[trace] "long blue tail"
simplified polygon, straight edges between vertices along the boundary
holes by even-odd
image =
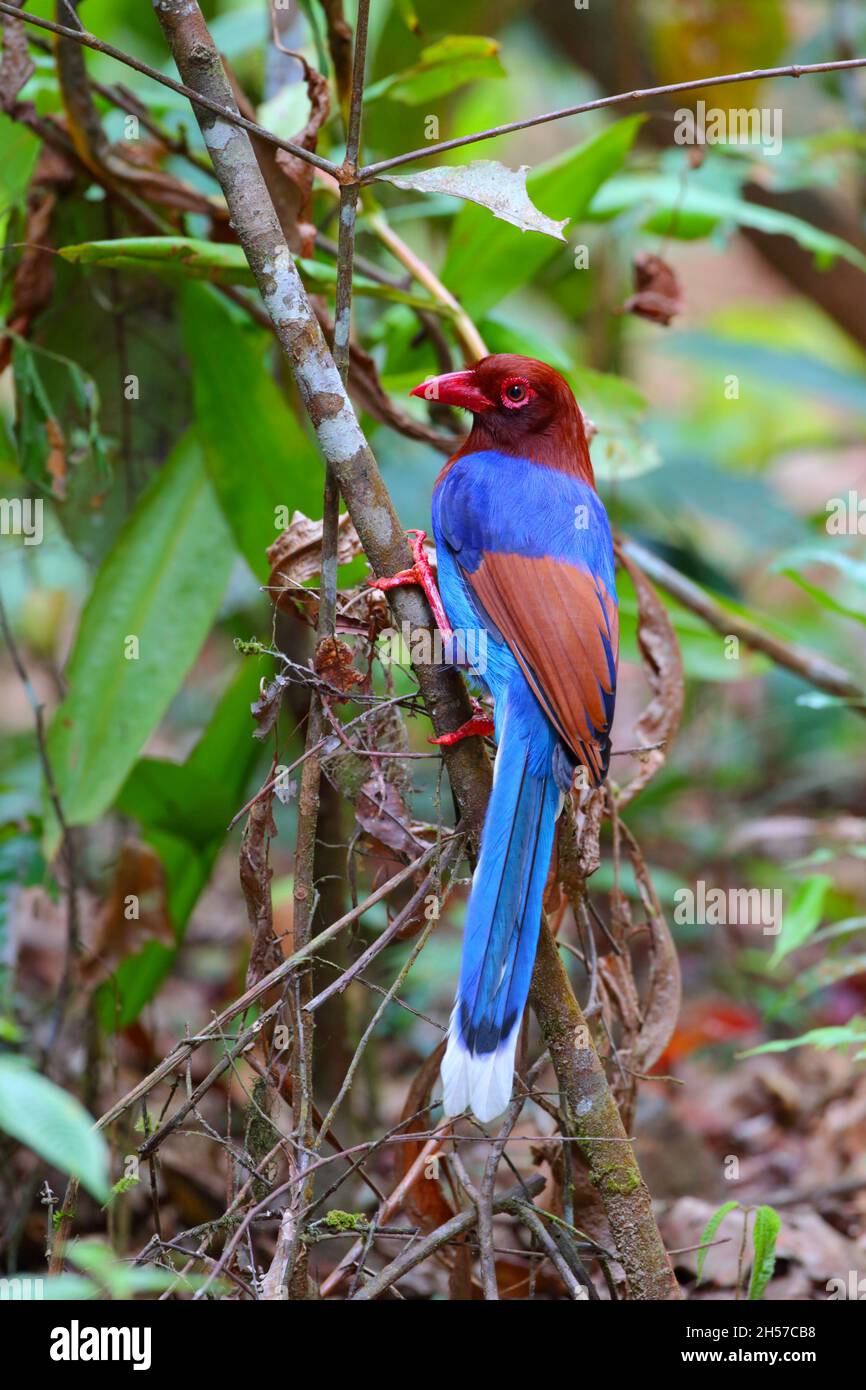
[[[543,893],[550,862],[559,795],[552,771],[553,738],[548,722],[534,700],[511,688],[499,738],[492,792],[485,819],[480,852],[468,906],[459,986],[442,1067],[445,1114],[459,1114],[469,1106],[484,1123],[501,1113],[510,1101],[517,1039],[530,983],[541,919]]]

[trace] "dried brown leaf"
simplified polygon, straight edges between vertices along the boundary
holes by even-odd
[[[19,93],[35,70],[35,65],[30,56],[25,24],[7,15],[3,15],[2,22],[3,48],[0,57],[0,109],[8,113],[14,109]],[[21,0],[17,6],[21,8]]]
[[[630,1052],[630,1064],[636,1072],[645,1073],[652,1068],[668,1047],[675,1030],[680,1010],[682,994],[681,972],[676,948],[649,872],[637,842],[625,825],[621,826],[650,933],[650,971],[645,1000],[643,1001],[641,1026]]]
[[[46,146],[40,154],[28,190],[26,223],[23,240],[25,244],[13,278],[11,300],[6,319],[10,335],[0,338],[0,373],[9,365],[14,334],[27,337],[32,322],[49,306],[54,285],[54,263],[52,223],[59,192],[67,190],[75,180],[76,174],[70,163],[57,152]]]
[[[342,692],[349,692],[355,687],[364,683],[365,678],[353,665],[353,650],[335,637],[327,636],[318,643],[315,654],[314,665],[317,674],[330,686]]]
[[[176,943],[168,912],[166,884],[161,860],[150,846],[135,840],[127,840],[121,846],[108,895],[100,913],[91,954],[81,967],[82,980],[89,983],[101,977],[121,960],[141,948],[146,941],[155,940],[171,947]]]
[[[242,836],[239,859],[239,877],[246,904],[252,939],[246,981],[247,988],[258,982],[277,962],[280,953],[274,938],[271,881],[273,873],[269,860],[270,841],[277,833],[272,811],[275,792],[272,787],[252,804]],[[270,782],[276,769],[276,757],[269,776]]]
[[[260,694],[260,698],[251,705],[251,713],[258,726],[254,733],[255,738],[262,741],[270,734],[276,725],[287,683],[282,677],[276,677],[273,681],[264,685]]]
[[[411,817],[409,809],[397,785],[379,775],[373,775],[362,787],[356,803],[356,818],[365,832],[399,854],[413,856],[419,852],[419,841],[410,828]]]
[[[44,424],[49,448],[46,460],[46,469],[51,479],[51,489],[54,496],[62,500],[66,496],[67,470],[66,445],[62,429],[54,417],[49,417]]]
[[[661,257],[653,253],[641,251],[635,255],[634,266],[635,293],[626,300],[622,307],[622,312],[631,313],[666,326],[683,311],[684,305],[682,291],[674,271]]]
[[[641,756],[638,771],[629,783],[618,791],[616,799],[618,810],[626,806],[649,781],[663,764],[680,723],[685,693],[682,658],[673,625],[664,606],[649,580],[617,543],[615,547],[618,560],[627,570],[635,590],[638,606],[637,641],[653,696],[634,728],[638,744],[651,750]],[[650,748],[655,743],[663,746]]]
[[[311,216],[311,200],[315,170],[313,166],[287,151],[281,149],[276,151],[275,162],[279,170],[286,176],[291,187],[290,199],[295,205],[295,221],[300,255],[307,256],[312,254],[316,230]],[[300,53],[292,53],[302,65],[311,109],[306,125],[293,138],[293,143],[311,152],[315,152],[320,128],[329,115],[330,99],[327,79],[309,64]]]
[[[453,1216],[455,1211],[445,1195],[441,1180],[447,1161],[440,1157],[438,1163],[431,1165],[427,1174],[423,1174],[410,1189],[404,1201],[404,1209],[419,1225],[423,1234],[431,1232]],[[399,1132],[405,1134],[422,1133],[426,1131],[429,1120],[429,1106],[433,1088],[436,1083],[445,1047],[444,1039],[422,1064],[410,1086],[402,1112],[403,1127]],[[420,1154],[425,1141],[420,1139],[416,1142],[399,1143],[395,1148],[395,1163],[397,1183],[402,1181]]]
[[[304,583],[318,575],[321,570],[322,522],[313,520],[296,510],[288,526],[266,551],[271,568],[269,585],[272,601],[278,608],[290,607],[292,599],[305,596],[298,594]],[[338,564],[347,564],[362,552],[361,543],[347,513],[340,515],[338,530]],[[314,595],[305,595],[315,602]]]

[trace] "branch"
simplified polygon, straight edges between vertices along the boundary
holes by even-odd
[[[315,858],[320,806],[321,760],[318,750],[326,725],[326,714],[320,693],[311,689],[306,738],[307,757],[302,772],[299,791],[297,836],[293,881],[294,917],[293,930],[295,943],[303,945],[310,940],[316,907]],[[313,992],[313,974],[309,964],[294,981],[293,1110],[298,1148],[298,1171],[303,1176],[315,1147],[312,1118],[314,1018],[309,1006]],[[334,365],[345,392],[350,362],[350,331],[355,224],[359,184],[341,185],[338,263],[334,337]],[[317,646],[335,636],[336,619],[340,488],[335,462],[326,452],[321,559],[321,585],[317,624]],[[355,48],[346,154],[344,168],[354,175],[358,159],[365,64],[369,0],[360,0]],[[292,1258],[289,1264],[289,1296],[307,1294],[306,1248],[299,1245],[300,1225],[295,1221]],[[296,1197],[301,1210],[313,1196],[310,1179],[304,1180]],[[293,1266],[300,1255],[298,1269]]]
[[[384,171],[447,151],[591,111],[642,101],[658,96],[731,84],[781,77],[798,77],[818,73],[849,70],[866,66],[866,57],[810,64],[758,69],[700,78],[653,87],[637,89],[600,98],[494,127],[465,136],[433,144],[363,167],[358,173],[362,183],[370,182]]]
[[[0,1],[0,13],[50,32],[61,38],[69,39],[115,60],[148,77],[211,112],[230,124],[238,127],[286,151],[341,180],[341,171],[338,165],[292,142],[277,136],[255,122],[240,115],[232,100],[222,103],[214,101],[204,93],[171,78],[82,28],[73,28],[20,11],[11,4]]]
[[[186,1061],[198,1047],[224,1035],[226,1027],[236,1016],[245,1012],[276,985],[287,978],[300,963],[316,954],[322,947],[421,869],[436,854],[437,846],[432,844],[420,857],[402,868],[357,906],[353,908],[302,947],[293,952],[277,967],[248,989],[193,1037],[184,1040],[151,1072],[128,1093],[105,1112],[96,1123],[96,1128],[103,1130]]]
[[[567,1133],[575,1135],[589,1167],[590,1177],[604,1204],[618,1259],[627,1277],[632,1300],[671,1300],[679,1297],[678,1287],[655,1221],[650,1194],[645,1185],[585,1019],[571,989],[565,969],[549,930],[541,931],[530,995],[557,1074]]]
[[[753,649],[762,652],[777,664],[799,676],[814,686],[849,703],[858,714],[866,715],[866,690],[854,682],[848,672],[820,654],[798,644],[785,642],[743,617],[718,604],[700,587],[654,553],[630,538],[619,537],[618,544],[623,553],[634,561],[646,575],[723,636],[735,635]]]
[[[461,342],[466,362],[472,364],[487,355],[488,350],[476,326],[459,302],[423,260],[415,254],[393,229],[379,212],[374,212],[368,219],[369,227],[391,253],[434,298],[452,311],[454,318],[454,329]]]
[[[352,1301],[369,1301],[377,1298],[420,1263],[445,1245],[473,1228],[478,1220],[478,1212],[475,1206],[457,1214],[426,1237],[411,1244],[401,1252],[399,1256],[354,1295]],[[514,1200],[536,1195],[544,1188],[544,1179],[539,1175],[529,1179],[524,1186],[514,1188],[493,1200],[493,1212],[505,1210]]]

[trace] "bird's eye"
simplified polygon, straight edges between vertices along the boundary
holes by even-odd
[[[502,400],[505,405],[510,408],[523,405],[529,400],[531,392],[526,382],[522,380],[513,380],[505,383],[502,392]]]

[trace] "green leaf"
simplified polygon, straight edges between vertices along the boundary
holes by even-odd
[[[101,1202],[108,1196],[108,1151],[104,1138],[94,1127],[90,1116],[75,1098],[35,1071],[21,1058],[3,1055],[0,1059],[0,1128],[31,1149],[50,1164],[75,1177]]]
[[[499,59],[499,45],[494,39],[472,35],[451,35],[422,50],[418,63],[369,87],[365,93],[364,102],[371,102],[384,97],[414,106],[425,104],[451,92],[470,81],[488,78],[502,78],[506,75]]]
[[[711,333],[678,329],[664,336],[663,348],[694,365],[720,367],[727,371],[735,367],[739,374],[766,384],[779,393],[801,400],[805,396],[829,403],[832,407],[866,416],[866,378],[860,370],[843,370],[840,365],[823,360],[815,353],[779,348],[736,335],[722,326]],[[775,321],[775,331],[781,334],[792,331],[783,317]]]
[[[781,929],[768,965],[770,969],[775,969],[785,957],[806,943],[820,924],[827,891],[833,885],[830,876],[820,874],[809,877],[798,887],[789,904],[783,911]]]
[[[316,444],[308,437],[269,373],[263,355],[270,339],[259,330],[254,330],[209,288],[191,284],[184,286],[181,297],[183,333],[192,365],[197,428],[209,474],[225,518],[256,577],[266,581],[270,571],[265,552],[296,508],[315,516],[321,509],[323,471]],[[285,519],[281,521],[278,509],[284,509]]]
[[[597,429],[597,433],[589,445],[595,475],[601,479],[621,480],[636,477],[660,467],[662,462],[657,446],[642,433],[648,403],[637,386],[624,378],[583,368],[576,368],[569,376],[576,398]]]
[[[855,1018],[845,1025],[834,1025],[817,1028],[795,1038],[774,1040],[745,1051],[739,1055],[744,1058],[767,1053],[780,1053],[806,1046],[815,1046],[822,1050],[853,1045],[859,1045],[866,1041],[866,1018]]]
[[[460,211],[452,230],[442,278],[473,318],[479,318],[513,290],[530,281],[554,254],[568,254],[549,239],[535,238],[528,240],[508,225],[492,224],[484,211],[469,205]],[[642,117],[636,116],[620,121],[574,149],[533,170],[527,178],[527,191],[532,203],[553,219],[582,219],[599,187],[620,167],[635,139]]]
[[[497,218],[516,227],[521,231],[536,231],[564,242],[563,229],[569,219],[556,221],[539,212],[530,199],[527,190],[527,165],[514,171],[496,160],[476,160],[466,164],[454,166],[438,166],[415,174],[403,175],[381,175],[381,180],[405,190],[457,197],[485,208]]]
[[[45,491],[63,497],[67,490],[67,471],[70,455],[75,457],[77,466],[81,465],[86,454],[90,455],[98,474],[107,480],[108,472],[105,443],[99,431],[99,400],[95,382],[74,362],[51,353],[41,352],[21,338],[14,338],[12,357],[16,402],[15,438],[18,463],[22,473]],[[46,383],[49,365],[53,371],[53,390]]]
[[[27,186],[40,150],[40,141],[25,126],[5,115],[0,115],[0,216],[7,212],[9,208],[24,202]]]
[[[419,34],[421,30],[420,22],[414,2],[414,0],[395,0],[395,4],[394,8],[411,32],[415,34]]]
[[[151,940],[123,961],[97,992],[96,1003],[101,1026],[107,1031],[128,1027],[152,999],[171,970],[190,915],[209,877],[226,836],[228,823],[243,802],[251,774],[262,755],[262,745],[252,737],[251,703],[257,698],[261,663],[250,659],[244,663],[222,697],[204,733],[183,765],[146,757],[137,762],[115,802],[117,810],[138,822],[144,839],[158,853],[166,875],[168,910],[178,947]]]
[[[200,239],[176,236],[138,237],[80,243],[61,248],[59,254],[69,262],[101,268],[140,272],[178,279],[202,280],[222,285],[255,287],[256,282],[241,246],[229,243],[215,243]],[[430,297],[373,281],[362,275],[354,275],[352,293],[443,314],[443,306]],[[295,261],[307,290],[312,293],[335,294],[337,279],[336,267],[326,262],[296,256]]]
[[[64,1252],[65,1258],[88,1276],[96,1295],[116,1299],[130,1299],[137,1293],[157,1292],[172,1286],[178,1280],[178,1273],[169,1269],[146,1267],[136,1267],[117,1257],[111,1247],[97,1239],[92,1238],[70,1241]],[[182,1276],[186,1288],[200,1288],[206,1280],[206,1275]]]
[[[102,1297],[101,1289],[84,1275],[68,1273],[42,1279],[40,1287],[41,1298],[53,1301],[78,1302],[98,1299]]]
[[[215,500],[196,444],[188,437],[181,441],[151,486],[146,490],[99,570],[82,617],[67,671],[68,694],[56,713],[49,734],[49,753],[66,818],[73,826],[93,823],[110,806],[140,751],[159,722],[195,660],[217,612],[233,561],[231,538]]]
[[[815,565],[822,565],[834,568],[855,587],[866,591],[866,563],[830,545],[812,545],[799,547],[778,557],[771,567],[774,572],[784,574],[828,610],[866,625],[866,607],[855,607],[842,601],[803,575],[803,568]],[[833,499],[838,500],[842,506],[842,499]]]
[[[16,947],[14,943],[14,917],[17,888],[37,882],[45,866],[41,855],[38,835],[32,826],[25,826],[14,819],[0,827],[0,1038],[4,1028],[11,1028],[13,1038],[16,1034],[11,1019],[6,1019],[5,1014],[11,1003],[14,986]]]
[[[752,1235],[754,1251],[754,1257],[747,1299],[754,1302],[761,1299],[773,1274],[776,1261],[776,1244],[781,1225],[781,1218],[771,1206],[762,1205],[756,1210]]]
[[[745,226],[771,234],[789,236],[805,249],[813,252],[819,264],[825,268],[839,256],[866,270],[866,257],[849,243],[791,214],[753,204],[730,190],[701,186],[693,180],[685,181],[679,174],[660,173],[656,174],[624,174],[606,182],[593,199],[589,214],[594,220],[606,221],[625,212],[637,212],[640,216],[640,226],[645,230],[682,239],[707,237],[720,226]]]
[[[713,1213],[705,1227],[700,1240],[700,1246],[707,1247],[712,1242],[725,1216],[739,1207],[740,1203],[734,1199],[725,1203]],[[698,1284],[702,1280],[705,1261],[709,1251],[705,1247],[698,1251],[696,1271]]]
[[[850,978],[866,975],[866,952],[854,955],[828,956],[810,969],[798,975],[786,993],[786,1000],[802,1000],[813,994]]]

